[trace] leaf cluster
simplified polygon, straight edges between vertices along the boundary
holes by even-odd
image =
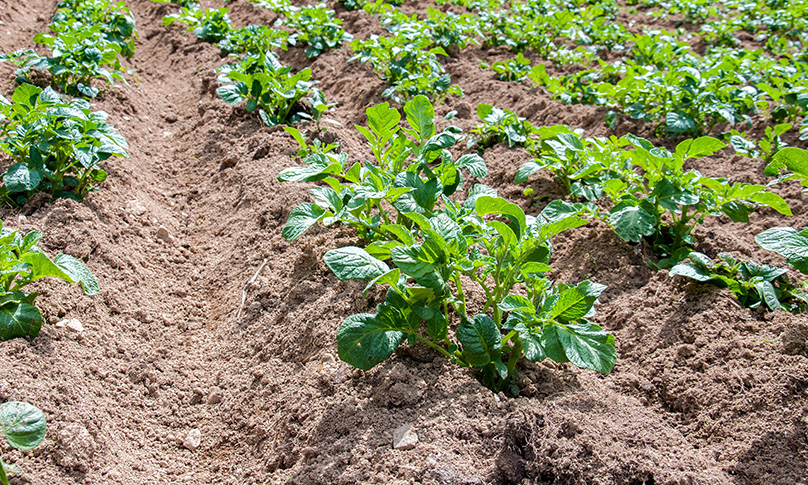
[[[30,450],[38,446],[44,439],[46,432],[46,419],[41,410],[28,403],[15,401],[8,401],[0,405],[0,433],[13,448],[21,450]],[[8,474],[18,475],[23,472],[19,467],[7,463],[0,458],[0,485],[9,485]]]
[[[99,293],[99,287],[95,278],[80,260],[61,253],[51,260],[37,245],[42,235],[39,231],[32,231],[24,236],[17,231],[2,227],[0,231],[0,303],[0,342],[16,338],[32,338],[38,336],[42,323],[41,313],[34,303],[37,293],[23,291],[24,287],[37,280],[48,277],[55,277],[70,283],[79,283],[87,296]]]
[[[367,109],[369,127],[356,127],[369,143],[376,162],[350,163],[344,153],[310,156],[306,166],[283,170],[278,179],[288,181],[321,181],[326,185],[310,190],[318,202],[302,204],[293,210],[282,232],[285,238],[292,241],[320,220],[326,225],[341,222],[356,228],[367,244],[364,248],[352,246],[327,251],[324,261],[340,280],[368,280],[367,290],[376,285],[388,286],[385,301],[377,306],[376,312],[348,316],[336,334],[340,359],[366,370],[389,358],[403,341],[424,343],[457,364],[475,369],[482,383],[493,390],[519,392],[515,385],[516,364],[523,355],[535,362],[548,358],[607,373],[615,363],[614,338],[587,320],[604,286],[586,281],[577,285],[554,284],[545,277],[552,252],[549,237],[587,222],[578,216],[581,207],[555,202],[538,217],[528,216],[517,206],[497,197],[494,190],[478,184],[462,203],[449,198],[462,186],[461,168],[480,178],[488,171],[478,155],[465,155],[455,160],[449,151],[461,138],[460,130],[451,126],[437,133],[433,108],[425,96],[417,96],[404,106],[408,128],[400,128],[401,114],[386,103]],[[469,312],[472,290],[477,289],[486,302],[476,315]]]
[[[180,11],[176,13],[164,16],[162,20],[162,25],[169,26],[176,22],[184,24],[187,26],[186,32],[193,32],[202,42],[217,43],[226,38],[232,29],[227,8],[209,9],[202,9],[198,3],[189,2],[185,5],[181,6]]]
[[[107,114],[103,112],[92,112],[88,102],[78,99],[66,100],[50,88],[43,89],[30,85],[24,84],[17,87],[10,101],[0,95],[0,148],[10,156],[14,162],[3,175],[3,185],[0,189],[0,195],[6,204],[21,205],[34,193],[45,192],[54,197],[66,197],[81,201],[90,190],[94,190],[93,184],[104,181],[108,175],[98,164],[112,156],[127,156],[128,145],[123,137],[110,125],[106,123]]]
[[[275,126],[281,124],[294,123],[304,118],[299,113],[294,111],[301,99],[309,93],[316,82],[311,80],[311,69],[307,68],[295,73],[288,67],[282,65],[275,54],[269,51],[259,54],[250,52],[244,55],[239,62],[223,66],[218,69],[218,82],[224,85],[217,88],[217,94],[230,105],[237,105],[245,101],[247,111],[251,112],[257,110],[262,121],[268,126]]]

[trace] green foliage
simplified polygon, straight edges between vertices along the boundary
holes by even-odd
[[[229,9],[225,8],[213,9],[201,9],[198,3],[188,2],[187,5],[181,7],[178,13],[168,15],[163,17],[162,24],[168,26],[176,22],[184,23],[187,27],[186,33],[192,31],[201,41],[212,43],[217,43],[226,38],[231,30],[231,25],[228,13]]]
[[[808,293],[793,284],[787,276],[787,270],[749,261],[745,262],[739,261],[730,254],[723,253],[718,255],[718,261],[713,261],[704,254],[693,251],[689,255],[689,262],[679,263],[668,272],[671,277],[679,275],[701,282],[707,282],[723,288],[729,288],[744,307],[756,308],[762,305],[770,310],[785,310],[796,314],[808,311]]]
[[[356,54],[348,61],[359,60],[363,63],[368,62],[390,86],[384,91],[383,96],[390,97],[399,104],[422,94],[433,100],[452,94],[460,96],[462,92],[459,86],[451,84],[451,79],[438,60],[438,55],[447,56],[445,50],[439,46],[433,46],[434,42],[432,38],[425,34],[418,23],[396,24],[395,35],[391,37],[371,35],[370,39],[354,41],[351,46]]]
[[[289,34],[285,30],[275,29],[262,25],[258,26],[254,25],[250,25],[242,28],[229,31],[226,37],[219,42],[219,46],[222,51],[229,54],[260,53],[271,51],[277,48],[286,49],[286,44]]]
[[[791,227],[776,227],[767,230],[759,234],[755,238],[756,242],[763,248],[774,252],[786,258],[787,263],[797,270],[808,276],[808,227],[799,232]]]
[[[264,54],[247,53],[237,64],[221,66],[218,70],[218,83],[225,84],[217,89],[217,94],[230,105],[238,105],[246,100],[246,109],[251,112],[257,110],[262,121],[268,126],[294,123],[303,119],[299,112],[292,112],[303,97],[310,92],[316,81],[310,81],[311,70],[307,68],[293,75],[291,68],[282,65],[276,56],[271,51]]]
[[[34,448],[42,442],[45,436],[47,423],[44,415],[41,410],[25,402],[9,401],[0,405],[0,435],[3,435],[12,447],[21,450],[29,450]],[[0,457],[0,485],[9,485],[9,479],[7,473],[16,474],[21,474],[19,467],[6,463]]]
[[[305,55],[310,58],[316,57],[329,50],[339,48],[343,43],[352,41],[352,36],[344,31],[341,26],[342,21],[334,16],[334,11],[327,8],[325,3],[321,3],[315,6],[308,6],[300,8],[291,5],[285,13],[287,18],[278,20],[277,25],[285,25],[292,29],[293,33],[288,37],[288,44],[292,46],[305,46]]]
[[[619,138],[585,140],[565,127],[556,127],[540,134],[547,136],[541,140],[538,159],[523,165],[517,172],[517,179],[520,183],[542,168],[549,169],[564,182],[573,196],[581,196],[593,202],[605,194],[614,205],[607,215],[598,215],[612,226],[619,237],[630,242],[648,241],[654,253],[662,259],[654,265],[660,268],[668,268],[683,260],[697,243],[692,234],[693,228],[704,221],[705,217],[726,215],[734,222],[745,222],[756,207],[766,206],[786,215],[792,215],[788,205],[780,196],[766,191],[765,186],[742,183],[731,183],[728,179],[703,177],[697,170],[684,171],[685,160],[709,156],[727,145],[711,136],[685,140],[678,145],[673,153],[632,135]]]
[[[37,192],[46,192],[55,197],[66,197],[81,201],[90,190],[94,190],[93,183],[105,181],[107,174],[97,165],[112,156],[126,156],[127,144],[122,136],[106,123],[107,114],[103,112],[92,112],[88,103],[83,100],[65,100],[50,88],[43,89],[25,84],[16,89],[10,101],[0,95],[0,148],[10,156],[14,162],[3,175],[3,186],[0,191],[3,201],[12,205],[21,205],[31,195]]]
[[[483,123],[473,128],[470,132],[476,136],[469,142],[469,146],[476,145],[483,149],[488,148],[498,143],[507,142],[509,147],[520,146],[527,146],[531,141],[529,136],[534,130],[533,125],[521,117],[510,111],[486,104],[479,104],[477,108],[477,114]]]
[[[309,156],[306,166],[286,169],[277,178],[286,181],[319,181],[325,184],[309,191],[318,201],[302,204],[292,211],[282,234],[292,241],[320,220],[325,225],[341,222],[356,228],[368,245],[329,250],[323,260],[340,280],[357,279],[388,287],[385,301],[377,306],[376,312],[349,316],[336,333],[340,359],[366,370],[389,358],[403,341],[424,343],[457,364],[476,369],[479,381],[496,392],[506,390],[516,393],[516,364],[522,355],[535,363],[547,358],[608,374],[616,360],[613,337],[587,320],[604,286],[586,281],[577,285],[554,284],[545,277],[552,251],[549,239],[558,233],[587,223],[576,215],[581,209],[569,204],[553,203],[538,217],[528,216],[519,207],[498,197],[491,188],[476,184],[462,203],[449,198],[462,187],[461,168],[480,178],[488,173],[482,158],[469,154],[454,160],[449,150],[461,139],[461,131],[453,126],[436,133],[433,107],[425,96],[417,96],[403,107],[408,128],[399,127],[402,115],[386,103],[367,109],[369,127],[356,127],[368,141],[376,162],[349,163],[345,153]],[[484,300],[476,314],[469,314],[467,302]],[[480,298],[469,296],[477,288]]]
[[[73,24],[78,22],[84,25],[101,25],[107,40],[120,46],[120,51],[123,56],[130,58],[135,54],[135,42],[138,38],[134,16],[124,2],[111,3],[107,0],[62,0],[57,4],[59,8],[54,16],[51,30],[56,33],[74,30]]]
[[[4,341],[15,338],[32,338],[38,335],[42,322],[41,313],[34,303],[37,293],[22,291],[25,286],[41,278],[52,277],[58,278],[70,283],[79,283],[87,295],[98,294],[99,287],[95,278],[82,262],[66,254],[59,254],[52,261],[37,245],[42,233],[34,231],[24,236],[17,231],[2,227],[0,222],[0,268],[0,340]]]
[[[505,81],[523,81],[531,70],[531,64],[530,60],[526,59],[521,52],[520,52],[515,60],[509,60],[505,62],[494,62],[491,67],[497,74],[499,79]]]
[[[765,169],[765,174],[769,176],[779,175],[783,171],[787,172],[778,180],[789,180],[791,179],[800,180],[802,186],[807,188],[803,191],[808,191],[808,151],[792,147],[787,147],[776,152],[771,156],[771,160]]]

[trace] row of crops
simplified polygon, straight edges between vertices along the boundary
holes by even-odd
[[[328,250],[324,262],[340,280],[366,280],[366,296],[378,285],[387,291],[375,312],[351,315],[339,327],[336,340],[341,360],[366,370],[388,359],[403,342],[423,343],[456,364],[472,369],[487,388],[518,394],[518,363],[522,357],[534,362],[550,359],[607,374],[617,361],[614,337],[590,320],[605,286],[594,281],[556,282],[552,280],[552,237],[598,220],[628,244],[643,244],[649,251],[648,264],[669,274],[729,288],[744,307],[799,313],[808,311],[808,283],[790,278],[788,269],[741,260],[725,253],[713,257],[693,251],[699,243],[696,228],[712,217],[744,223],[758,209],[792,215],[788,203],[771,189],[778,184],[808,183],[808,153],[783,141],[808,139],[808,59],[806,53],[805,2],[726,1],[633,2],[625,9],[611,0],[584,2],[442,2],[422,14],[407,15],[394,2],[347,0],[341,6],[376,16],[389,33],[353,40],[335,11],[322,4],[299,7],[286,0],[248,0],[278,16],[275,25],[232,26],[227,8],[205,9],[195,2],[154,0],[174,4],[162,24],[181,25],[203,42],[215,44],[225,59],[217,71],[221,100],[255,113],[266,126],[284,125],[300,146],[301,166],[284,169],[278,180],[313,184],[311,201],[292,209],[281,235],[292,242],[316,224],[353,227],[362,244]],[[105,0],[61,1],[47,33],[37,34],[32,41],[51,51],[46,57],[33,50],[2,54],[0,60],[15,63],[18,86],[9,100],[0,96],[0,148],[12,159],[0,189],[3,204],[19,207],[37,192],[81,201],[108,177],[101,165],[111,157],[126,156],[127,142],[88,101],[129,76],[121,63],[135,54],[136,24],[126,5]],[[441,60],[477,46],[510,49],[512,59],[480,66],[501,80],[540,86],[562,102],[604,106],[609,128],[625,117],[650,123],[656,136],[677,139],[672,151],[635,135],[590,138],[568,126],[536,126],[504,107],[478,105],[479,124],[467,133],[436,118],[434,105],[449,96],[464,96]],[[382,94],[391,101],[367,108],[367,126],[356,126],[374,158],[363,161],[317,138],[335,105],[328,102],[308,67],[298,71],[281,63],[279,50],[301,49],[309,59],[347,44],[354,54],[348,61],[366,64],[388,85]],[[39,232],[23,234],[4,227],[0,237],[3,287],[0,296],[0,340],[36,337],[43,320],[26,285],[45,276],[81,284],[86,294],[98,293],[98,284],[82,262],[64,254],[51,259],[38,248]],[[528,151],[532,160],[515,170],[514,184],[527,183],[537,172],[548,171],[566,190],[566,198],[551,201],[535,216],[482,183],[465,184],[488,175],[484,152],[498,143]],[[766,186],[701,175],[689,161],[729,150],[761,160],[772,182]],[[45,418],[39,410],[21,402],[0,406],[0,426],[14,448],[31,449],[44,438]],[[754,237],[760,247],[783,256],[791,268],[808,275],[808,230],[777,226]],[[628,15],[671,19],[672,30],[637,30]],[[302,122],[314,133],[313,142],[291,125]],[[6,465],[0,462],[0,483],[7,484]],[[757,140],[747,130],[764,127]]]

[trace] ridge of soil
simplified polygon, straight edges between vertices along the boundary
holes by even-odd
[[[493,395],[466,372],[417,347],[406,347],[372,371],[358,371],[336,359],[335,330],[346,316],[373,308],[356,282],[339,282],[321,262],[326,250],[356,241],[349,229],[315,227],[295,243],[286,242],[279,233],[293,207],[309,199],[307,184],[279,183],[275,177],[284,168],[295,165],[296,142],[281,128],[268,128],[241,108],[231,108],[217,97],[214,69],[224,63],[216,47],[159,22],[173,8],[143,0],[128,0],[141,35],[133,61],[137,80],[107,91],[94,103],[130,142],[130,158],[107,161],[108,179],[81,204],[69,200],[33,201],[20,210],[0,209],[5,226],[44,232],[42,246],[50,255],[61,251],[84,259],[103,287],[93,299],[60,282],[37,281],[38,301],[48,322],[37,339],[0,342],[0,401],[23,400],[42,408],[48,418],[48,433],[41,447],[24,453],[0,444],[3,460],[21,465],[25,475],[11,482],[40,484],[355,483],[808,484],[808,324],[804,316],[741,309],[728,290],[685,282],[651,270],[638,249],[620,240],[604,225],[595,223],[555,238],[555,280],[569,283],[586,278],[608,285],[595,321],[615,335],[619,360],[611,376],[602,376],[561,363],[521,364],[521,398]],[[456,109],[455,124],[467,131],[476,124],[475,106],[485,102],[515,111],[535,124],[566,124],[592,135],[607,135],[601,107],[566,106],[523,84],[501,82],[478,68],[480,61],[504,56],[500,49],[471,48],[444,63],[466,95],[437,106],[439,116]],[[327,100],[339,102],[327,135],[356,160],[368,156],[353,123],[365,123],[364,108],[380,102],[384,85],[367,66],[348,62],[348,46],[308,61],[299,48],[282,55],[283,62],[299,69],[309,64]],[[808,227],[806,196],[795,183],[775,188],[793,208],[793,219],[761,209],[745,225],[711,218],[697,232],[699,251],[712,255],[725,251],[761,262],[783,264],[754,244],[754,234],[773,226]],[[0,5],[0,51],[33,48],[32,36],[46,29],[56,2],[36,0]],[[527,154],[499,145],[484,153],[491,173],[482,181],[532,214],[540,212],[511,181]],[[765,184],[762,161],[727,155],[693,162],[702,173]],[[382,31],[377,19],[330,4],[356,37]],[[242,1],[228,5],[234,25],[274,22],[275,15]],[[413,450],[394,450],[393,429],[412,423],[420,441]],[[545,173],[529,183],[539,195],[562,196],[562,189]],[[12,65],[0,64],[0,92],[8,96],[14,89]],[[622,119],[616,130],[650,136],[650,127]],[[80,334],[51,324],[75,317],[86,327]],[[191,430],[201,431],[201,447],[191,451],[182,444]],[[239,318],[242,290],[264,261]]]

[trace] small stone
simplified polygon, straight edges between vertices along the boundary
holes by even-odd
[[[207,404],[211,405],[219,403],[222,401],[222,392],[217,388],[215,388],[210,391],[206,400]]]
[[[81,471],[85,471],[90,467],[98,447],[96,442],[93,437],[84,426],[76,423],[71,423],[58,430],[55,437],[56,448],[53,455],[56,462],[60,465],[67,468],[72,468]]]
[[[147,210],[145,206],[141,202],[137,200],[133,200],[128,202],[127,207],[128,211],[134,215],[139,216],[143,215]]]
[[[189,432],[184,441],[183,444],[184,447],[192,451],[196,450],[200,446],[201,442],[201,431],[198,429],[194,429]]]
[[[82,323],[77,319],[65,319],[57,323],[55,327],[60,328],[65,327],[70,330],[79,333],[83,332],[84,330]]]
[[[164,226],[160,226],[157,231],[156,236],[157,238],[162,240],[167,243],[171,243],[173,242],[171,237],[168,231]]]
[[[396,429],[393,433],[393,448],[399,450],[406,450],[413,449],[418,442],[418,437],[411,424],[406,424]]]

